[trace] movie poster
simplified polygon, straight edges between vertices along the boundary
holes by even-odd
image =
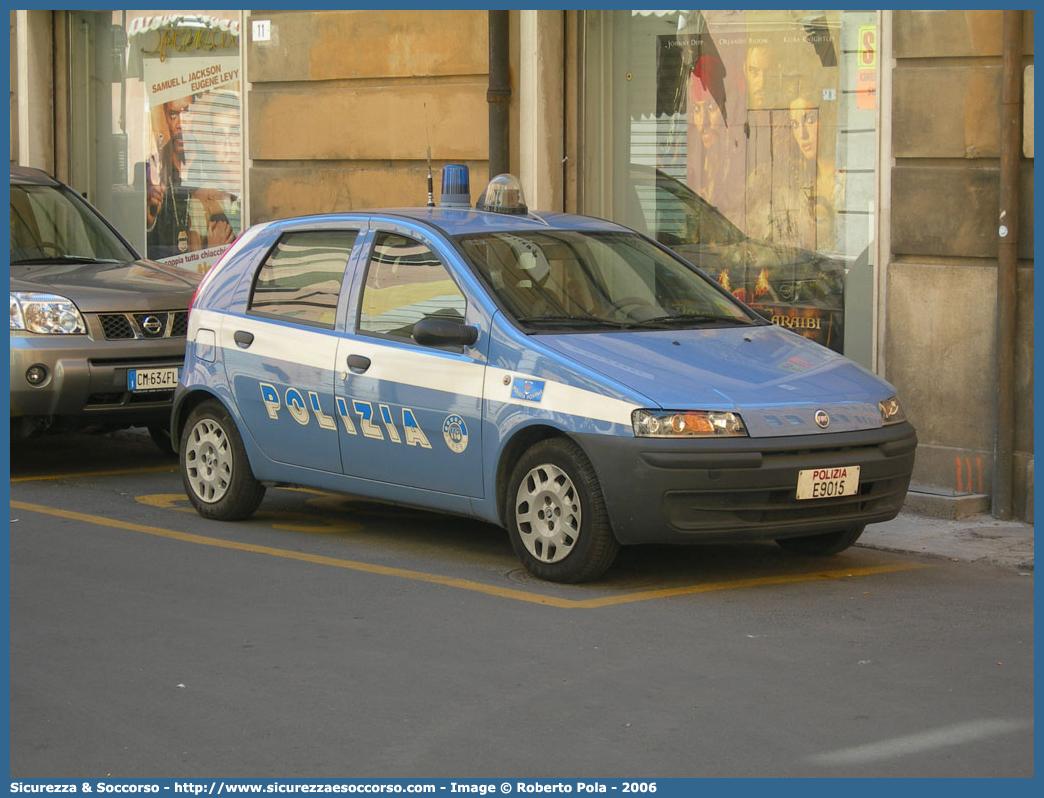
[[[685,212],[690,218],[671,234],[671,245],[747,303],[771,316],[774,322],[840,351],[843,345],[844,263],[838,256],[835,235],[843,177],[835,167],[839,90],[839,22],[837,12],[727,11],[680,12],[678,32],[657,37],[657,113],[686,118],[682,143],[669,151],[684,151],[685,186],[658,186],[661,199],[671,193],[702,210]]]
[[[190,26],[184,16],[148,18],[134,30],[141,58],[141,71],[148,111],[145,176],[146,255],[150,258],[206,272],[242,231],[242,149],[240,98],[241,81],[237,23],[193,14]]]

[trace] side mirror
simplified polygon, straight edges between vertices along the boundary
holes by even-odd
[[[471,346],[478,340],[478,329],[453,319],[430,316],[417,321],[413,328],[412,338],[419,344],[427,346]]]

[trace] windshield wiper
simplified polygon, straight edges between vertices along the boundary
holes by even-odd
[[[592,316],[582,315],[556,315],[548,316],[519,317],[517,321],[522,324],[539,325],[543,324],[552,325],[560,324],[583,325],[594,325],[606,327],[619,328],[625,325],[618,322]]]
[[[725,316],[716,314],[696,313],[688,314],[673,314],[656,317],[638,322],[638,324],[643,324],[663,326],[672,326],[690,324],[704,324],[727,323],[742,326],[749,326],[759,324],[754,320],[731,316]]]
[[[87,256],[69,255],[63,255],[59,256],[49,256],[11,261],[12,265],[60,264],[67,263],[120,263],[121,261],[113,259],[101,259]]]

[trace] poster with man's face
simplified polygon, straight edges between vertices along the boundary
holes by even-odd
[[[141,48],[142,78],[148,110],[145,174],[146,178],[146,256],[206,272],[242,230],[241,198],[242,188],[240,109],[240,71],[237,39],[227,31],[213,31],[208,41],[213,42],[217,33],[237,44],[232,48],[193,47],[194,40],[204,41],[197,32],[196,39],[178,33],[177,19],[148,32],[150,43]]]

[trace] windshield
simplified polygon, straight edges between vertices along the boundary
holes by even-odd
[[[127,262],[136,258],[104,222],[73,192],[64,188],[45,185],[12,185],[10,189],[10,248],[11,264],[46,263],[77,261],[104,262]]]
[[[696,326],[749,324],[758,323],[737,303],[697,272],[634,233],[596,233],[563,230],[536,232],[499,232],[458,237],[460,247],[506,309],[520,325],[537,332],[566,329],[673,329]]]

